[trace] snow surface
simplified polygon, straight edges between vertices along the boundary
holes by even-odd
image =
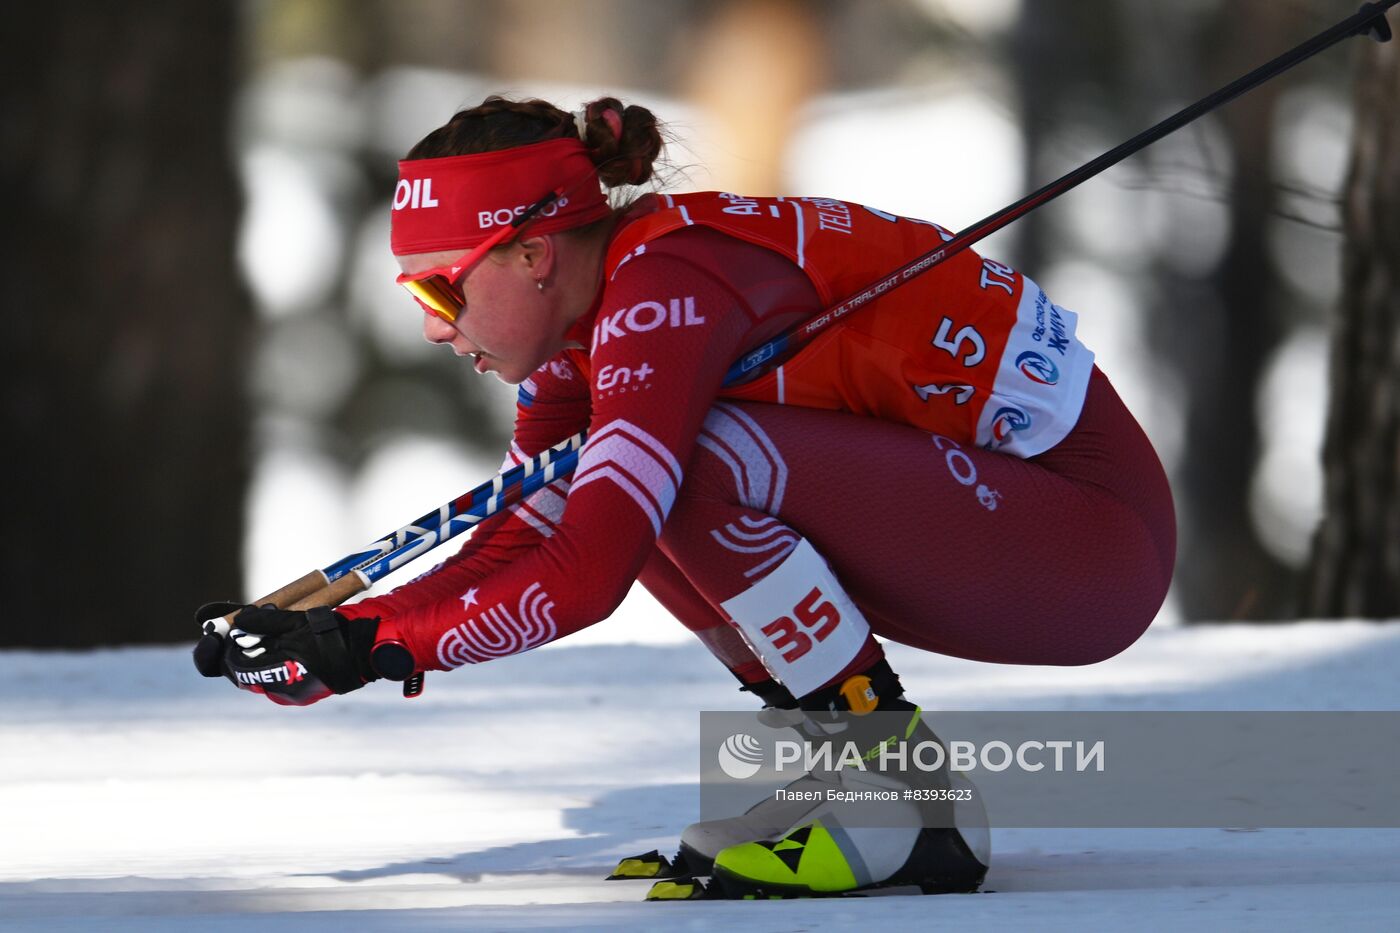
[[[219,931],[625,929],[738,927],[768,930],[930,929],[1111,930],[1400,929],[1400,832],[1375,830],[993,830],[995,861],[981,895],[824,901],[643,903],[646,883],[602,881],[618,858],[653,848],[673,850],[679,830],[697,814],[697,710],[751,707],[726,673],[695,643],[571,646],[562,646],[428,679],[425,695],[409,702],[381,684],[304,710],[280,708],[194,674],[185,646],[72,653],[0,652],[0,930]],[[1400,701],[1400,624],[1346,623],[1156,629],[1109,663],[1079,669],[991,667],[889,646],[891,659],[915,699],[934,709],[1395,709]]]

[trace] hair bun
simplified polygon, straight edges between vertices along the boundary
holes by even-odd
[[[657,120],[648,109],[636,105],[625,106],[614,97],[604,97],[589,103],[585,109],[585,128],[584,141],[602,183],[609,188],[626,184],[637,185],[644,183],[652,177],[654,163],[663,145]]]

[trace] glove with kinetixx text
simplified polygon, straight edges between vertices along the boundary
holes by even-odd
[[[206,631],[194,650],[195,667],[207,677],[225,676],[239,688],[262,694],[280,705],[309,705],[333,694],[346,694],[382,677],[403,681],[414,673],[413,658],[399,640],[383,638],[378,618],[348,619],[324,606],[301,611],[279,609],[272,605],[241,607],[237,604],[211,603],[198,610],[197,617]],[[228,635],[220,635],[210,621],[239,609]]]

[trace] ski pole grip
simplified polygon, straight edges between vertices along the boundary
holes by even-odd
[[[275,591],[254,601],[253,605],[262,606],[270,603],[279,608],[288,608],[294,603],[310,596],[327,587],[325,575],[319,570],[314,570],[289,583]],[[222,617],[216,625],[216,631],[223,634],[231,628],[236,611]]]
[[[257,601],[257,605],[273,604],[280,608],[287,608],[291,604],[315,593],[326,586],[327,582],[323,572],[319,570],[314,570]]]
[[[347,574],[328,585],[323,586],[310,594],[285,607],[291,610],[300,611],[317,607],[334,607],[369,588],[371,582],[359,572],[355,571]]]

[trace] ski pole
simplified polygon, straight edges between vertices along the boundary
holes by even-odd
[[[580,450],[588,432],[581,432],[564,442],[571,446],[542,467],[517,477],[517,481],[480,498],[478,502],[431,528],[424,528],[416,535],[408,537],[396,547],[374,557],[341,576],[332,583],[283,608],[303,610],[319,606],[335,606],[367,589],[376,581],[503,509],[527,497],[552,481],[571,474],[576,468]],[[528,460],[514,470],[530,465]]]
[[[364,588],[354,590],[332,602],[323,601],[331,596],[320,593],[348,577],[353,578],[360,568],[394,558],[392,566],[375,574],[375,580],[440,542],[433,539],[442,529],[457,526],[448,537],[452,537],[556,478],[572,472],[578,451],[586,439],[586,432],[581,432],[546,449],[415,520],[324,568],[312,571],[256,601],[256,605],[272,604],[282,608],[307,608],[320,605],[335,605]],[[231,625],[233,613],[205,624],[218,634],[224,634]],[[558,469],[566,459],[568,464],[562,472]],[[340,593],[349,585],[342,583]]]

